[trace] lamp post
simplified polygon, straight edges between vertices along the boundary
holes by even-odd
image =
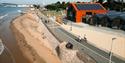
[[[72,31],[72,23],[71,21],[70,31]]]
[[[112,63],[112,56],[113,54],[112,53],[113,43],[116,38],[112,38],[111,49],[110,50],[110,54],[109,63]]]

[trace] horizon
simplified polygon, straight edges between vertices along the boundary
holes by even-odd
[[[63,2],[75,2],[79,1],[84,2],[89,2],[93,0],[25,0],[21,1],[17,0],[10,0],[12,1],[8,0],[0,0],[0,3],[7,3],[20,4],[40,4],[45,5],[55,3],[59,1],[61,2],[65,1]]]

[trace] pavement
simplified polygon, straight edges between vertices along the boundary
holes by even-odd
[[[80,50],[80,52],[82,52],[87,54],[93,58],[99,63],[102,63],[103,62],[103,63],[108,63],[108,59],[103,57],[103,56],[101,56],[98,53],[96,53],[93,50],[89,49],[89,48],[81,44],[82,44],[77,41],[75,39],[78,39],[73,36],[71,37],[71,35],[67,32],[61,28],[59,27],[59,28],[58,27],[56,28],[56,27],[50,26],[50,29],[55,36],[58,37],[58,38],[61,41],[71,42],[74,45],[74,48],[75,50]],[[98,55],[99,57],[97,57]],[[74,38],[73,37],[74,37]],[[74,39],[75,38],[75,39]]]
[[[97,63],[109,63],[109,53],[106,52],[99,49],[100,48],[95,47],[92,45],[86,42],[82,39],[82,40],[83,41],[79,42],[75,39],[77,39],[79,38],[65,30],[60,26],[54,22],[52,22],[52,21],[46,24],[44,21],[47,19],[48,19],[48,18],[44,16],[44,17],[43,21],[48,28],[52,33],[59,41],[63,41],[70,42],[74,45],[74,49],[78,49],[81,53],[83,52],[87,54],[97,61]],[[122,60],[114,56],[112,58],[112,63],[125,63],[125,61]]]
[[[81,23],[74,23],[73,21],[72,25],[69,23],[65,25],[61,25],[65,30],[71,33],[76,36],[82,36],[80,37],[84,38],[84,34],[87,36],[85,36],[87,39],[89,44],[90,44],[98,48],[107,52],[108,53],[110,52],[111,46],[112,44],[112,51],[114,56],[116,56],[121,59],[125,60],[125,52],[124,54],[125,50],[125,32],[121,30],[118,30],[105,27],[101,27],[91,26],[87,24]],[[112,40],[112,38],[116,38],[115,40]],[[70,27],[72,27],[72,30],[70,30]],[[113,43],[111,42],[113,41]]]

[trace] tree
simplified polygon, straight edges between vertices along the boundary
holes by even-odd
[[[77,1],[77,3],[80,3],[80,1]]]
[[[63,5],[67,4],[63,1],[62,4]]]
[[[67,9],[66,8],[70,3],[69,2],[65,3],[65,2],[60,3],[60,1],[57,2],[49,5],[46,5],[45,8],[47,8],[49,10],[53,10],[60,11],[62,9],[63,10]]]
[[[60,5],[61,4],[60,1],[58,1],[54,4],[56,5]]]
[[[46,5],[45,8],[47,8],[49,10],[56,10],[56,6],[51,4],[52,5]]]
[[[101,5],[102,4],[104,0],[100,0],[98,1]]]
[[[34,4],[33,6],[38,9],[40,8],[40,5],[36,5]]]
[[[97,0],[92,0],[92,2],[97,2]]]

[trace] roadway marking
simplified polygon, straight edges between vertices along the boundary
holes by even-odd
[[[96,54],[105,59],[109,61],[109,59],[101,55],[93,50],[82,44],[78,42],[72,38],[68,35],[67,34],[66,35],[63,31],[59,30],[64,33],[65,37],[66,36],[73,40],[75,43],[80,45],[86,48]],[[55,23],[59,25],[61,24],[58,23],[53,21],[53,23]],[[116,63],[114,62],[112,61],[112,63]],[[66,31],[68,32],[67,29]],[[45,16],[44,15],[44,17],[45,17]],[[52,21],[52,20],[51,19],[51,21]],[[46,23],[46,25],[47,25],[47,24]],[[50,27],[49,26],[49,28],[50,28]],[[69,33],[70,33],[70,32],[69,31]],[[72,43],[73,43],[73,42],[72,41]],[[83,49],[83,48],[82,47],[82,49]]]
[[[65,35],[74,41],[75,43],[80,45],[86,48],[96,54],[105,59],[109,61],[109,59],[101,55],[95,51],[82,44],[78,42],[72,38],[68,35],[66,34],[62,31]],[[69,34],[70,32],[66,30]],[[112,63],[115,63],[113,60]],[[58,23],[56,22],[56,24],[60,24]],[[55,23],[54,20],[53,23]],[[56,27],[55,26],[55,28],[56,28]],[[61,31],[61,30],[60,29],[60,31]],[[73,42],[72,41],[72,43],[73,43]],[[83,48],[82,47],[82,49],[83,49]]]
[[[94,53],[107,60],[109,60],[109,59],[101,55],[93,50],[82,44],[78,42],[66,34],[62,31],[65,35],[74,41],[75,43],[80,45],[88,49]],[[112,61],[112,63],[116,63],[114,62]],[[61,30],[60,29],[60,31],[61,31]],[[73,43],[73,42],[72,41],[72,43]]]

